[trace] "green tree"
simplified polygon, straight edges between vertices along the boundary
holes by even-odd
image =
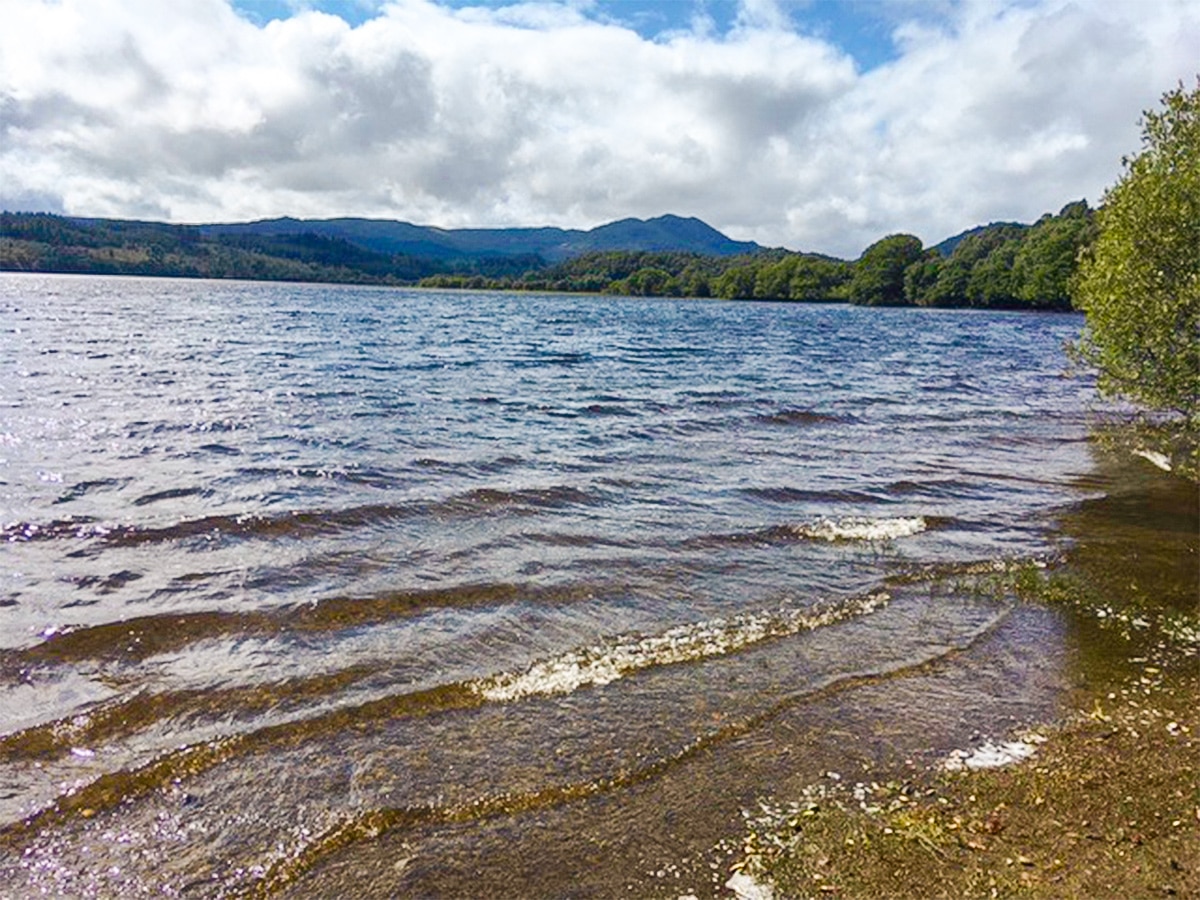
[[[791,280],[796,269],[800,258],[798,255],[790,255],[779,261],[765,265],[758,269],[755,282],[754,296],[759,299],[777,300],[789,299]]]
[[[751,265],[738,265],[727,270],[716,279],[713,285],[713,289],[716,296],[722,299],[750,299],[754,297],[754,290],[757,277],[757,269]]]
[[[849,265],[843,261],[813,256],[801,256],[792,274],[789,289],[789,297],[794,300],[813,302],[822,302],[835,298],[837,291],[848,283],[850,275]]]
[[[902,305],[906,303],[904,278],[907,267],[922,258],[922,243],[915,235],[895,234],[884,238],[867,248],[856,263],[849,287],[849,298],[852,303],[862,305]]]
[[[671,274],[663,269],[654,267],[643,267],[631,274],[626,281],[628,293],[638,296],[663,296],[672,278]]]
[[[1085,201],[1078,201],[1065,206],[1057,216],[1045,215],[1025,236],[1012,263],[1012,277],[1018,299],[1025,305],[1035,308],[1069,309],[1071,304],[1069,282],[1075,273],[1081,248],[1092,240],[1094,233],[1092,217]]]
[[[928,297],[937,283],[944,261],[942,255],[935,249],[930,248],[923,253],[921,258],[910,264],[904,272],[904,287],[905,299],[909,304],[925,306],[932,304]]]
[[[1141,152],[1124,160],[1124,174],[1106,193],[1097,217],[1098,234],[1075,279],[1073,289],[1075,305],[1088,315],[1084,335],[1078,347],[1081,356],[1098,368],[1100,389],[1170,415],[1186,468],[1195,476],[1198,462],[1197,437],[1200,432],[1200,76],[1195,89],[1189,92],[1181,85],[1163,96],[1161,110],[1144,112]]]

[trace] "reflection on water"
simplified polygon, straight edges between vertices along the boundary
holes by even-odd
[[[1089,384],[1063,377],[1062,342],[1078,333],[1079,317],[450,293],[310,286],[56,277],[0,276],[0,553],[0,888],[72,896],[645,896],[711,892],[708,851],[762,795],[786,796],[824,772],[922,764],[977,733],[996,735],[1056,711],[1078,667],[1077,629],[1064,612],[954,590],[954,581],[904,577],[1052,552],[1057,518],[1082,561],[1112,559],[1087,534],[1121,545],[1176,521],[1162,507],[1140,523],[1111,515],[1125,488],[1094,468],[1087,441]],[[686,886],[654,875],[696,866]]]

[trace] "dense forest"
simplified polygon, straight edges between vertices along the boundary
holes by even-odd
[[[551,265],[537,254],[470,256],[449,259],[377,252],[344,239],[309,233],[284,234],[206,233],[202,227],[115,220],[90,220],[31,213],[0,213],[0,270],[306,281],[483,289],[568,291],[641,296],[678,296],[888,305],[1033,309],[1070,309],[1068,285],[1082,250],[1094,237],[1093,211],[1079,200],[1031,225],[1000,223],[979,227],[928,249],[913,235],[889,235],[867,248],[857,260],[848,261],[815,254],[766,249],[728,257],[694,252],[609,250],[585,253]]]

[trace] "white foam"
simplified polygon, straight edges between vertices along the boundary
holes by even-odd
[[[724,885],[731,890],[739,900],[774,900],[774,892],[771,886],[758,881],[749,874],[740,871],[734,873]]]
[[[814,523],[792,526],[793,530],[800,536],[816,540],[839,541],[880,541],[893,540],[917,534],[926,530],[928,524],[922,516],[877,519],[865,518],[823,519]]]
[[[887,603],[891,597],[881,592],[821,610],[798,610],[785,607],[775,611],[721,618],[680,626],[653,636],[632,635],[619,637],[607,643],[570,651],[559,656],[537,662],[520,673],[502,673],[473,683],[470,688],[485,699],[496,702],[508,702],[535,695],[567,694],[586,686],[602,686],[637,671],[651,667],[699,660],[726,654],[766,639],[796,634],[874,611]]]
[[[941,767],[948,771],[975,770],[1001,767],[1028,759],[1035,755],[1038,743],[1044,742],[1044,738],[1034,735],[1022,740],[1017,740],[1000,743],[986,742],[972,751],[954,750],[943,763]]]
[[[1164,471],[1168,472],[1172,471],[1172,466],[1170,458],[1163,453],[1142,448],[1133,451],[1133,455],[1144,459]]]

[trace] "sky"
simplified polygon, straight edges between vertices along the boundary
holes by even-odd
[[[994,221],[1031,221],[1082,197],[1094,206],[1121,173],[1121,159],[1139,149],[1139,115],[1181,82],[1192,88],[1200,71],[1200,2],[1190,0],[325,0],[0,0],[0,209],[175,222],[232,222],[288,215],[305,218],[363,216],[447,227],[555,226],[585,229],[624,217],[697,216],[733,238],[853,259],[884,235],[907,231],[930,245],[968,228]]]

